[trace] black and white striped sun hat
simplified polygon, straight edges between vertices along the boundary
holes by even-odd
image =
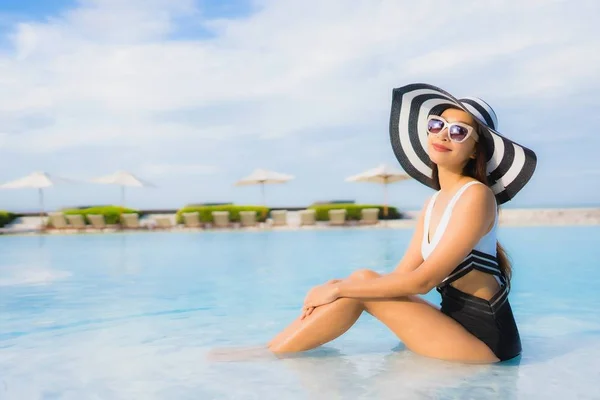
[[[522,189],[532,176],[536,167],[537,159],[535,153],[531,150],[504,137],[496,131],[498,124],[496,115],[492,108],[483,100],[472,97],[457,99],[442,89],[428,84],[417,83],[393,89],[390,123],[390,136],[393,150],[401,165],[407,173],[418,181],[432,188],[437,189],[432,178],[432,163],[427,152],[427,120],[430,115],[439,115],[449,107],[456,107],[472,115],[480,124],[479,140],[483,140],[489,155],[487,162],[488,182],[496,197],[498,205],[510,200]]]

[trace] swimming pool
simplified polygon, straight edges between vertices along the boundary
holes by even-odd
[[[210,362],[206,355],[214,347],[261,345],[298,315],[304,294],[312,286],[334,277],[344,277],[357,268],[369,268],[382,272],[389,271],[400,258],[413,231],[401,229],[347,229],[306,231],[103,234],[60,236],[0,236],[0,399],[190,399],[233,398],[253,399],[356,398],[444,398],[599,398],[600,358],[600,298],[597,285],[600,280],[600,227],[502,228],[499,236],[515,263],[511,300],[525,349],[519,362],[490,366],[460,365],[422,358],[403,349],[394,336],[370,316],[363,316],[348,334],[317,350],[278,361],[265,357],[243,362]],[[437,303],[439,298],[434,291],[425,297]]]

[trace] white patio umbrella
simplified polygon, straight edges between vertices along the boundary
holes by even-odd
[[[384,216],[388,216],[388,184],[403,181],[411,178],[402,170],[381,163],[380,165],[356,175],[346,178],[346,181],[351,182],[364,182],[375,183],[384,185]]]
[[[44,198],[43,189],[54,186],[58,184],[71,183],[75,183],[74,180],[53,176],[45,172],[37,171],[23,177],[0,185],[0,189],[18,189],[29,188],[38,189],[40,209],[40,216],[43,228],[45,226],[43,218],[44,210]]]
[[[295,177],[291,175],[266,170],[264,169],[256,169],[248,176],[237,181],[235,185],[237,186],[248,185],[254,185],[258,184],[261,185],[261,193],[262,201],[263,205],[266,205],[265,196],[265,184],[279,184],[287,182]]]
[[[113,174],[91,179],[90,178],[90,182],[94,183],[103,184],[116,185],[121,187],[121,206],[124,207],[125,203],[125,187],[155,187],[155,185],[147,181],[141,179],[129,172],[123,171],[118,171]]]

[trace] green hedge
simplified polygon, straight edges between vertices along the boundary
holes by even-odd
[[[316,219],[319,221],[329,221],[329,210],[338,209],[344,209],[347,211],[346,218],[348,220],[361,220],[361,210],[367,208],[380,208],[379,219],[400,219],[401,215],[396,207],[388,206],[388,214],[387,218],[384,218],[384,205],[352,204],[344,204],[340,203],[338,204],[327,204],[313,205],[307,208],[316,210]]]
[[[107,224],[115,224],[119,223],[119,215],[122,213],[137,213],[139,216],[139,211],[133,209],[125,208],[117,206],[98,206],[94,207],[80,209],[69,209],[61,211],[66,215],[82,215],[88,224],[90,223],[86,215],[92,214],[96,214],[103,215]]]
[[[214,211],[229,211],[229,217],[231,222],[239,222],[240,218],[239,213],[242,211],[257,211],[256,215],[257,221],[261,222],[265,221],[269,211],[269,208],[261,206],[242,206],[230,205],[208,206],[187,206],[179,210],[176,215],[176,220],[179,224],[183,223],[183,213],[198,212],[201,223],[208,223],[213,222],[212,213]]]
[[[12,213],[5,211],[0,211],[0,228],[3,227],[13,221],[16,217],[16,215]]]

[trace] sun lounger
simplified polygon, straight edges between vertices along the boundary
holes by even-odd
[[[338,226],[345,225],[346,223],[346,215],[347,211],[344,209],[333,209],[328,211],[329,219],[329,225]]]
[[[308,225],[315,225],[316,223],[316,211],[312,209],[305,209],[307,210],[302,210],[299,212],[300,216],[300,224],[301,226]]]
[[[189,213],[184,213],[182,214],[184,223],[185,228],[201,228],[202,224],[200,220],[199,212],[193,212]]]
[[[244,227],[253,227],[257,225],[256,216],[257,212],[255,211],[240,211],[240,218],[241,226]]]
[[[69,228],[66,218],[65,218],[64,214],[59,212],[60,213],[48,213],[49,220],[49,224],[51,228],[57,229],[61,230]]]
[[[103,229],[107,228],[105,220],[104,215],[100,214],[88,214],[87,217],[93,229]]]
[[[213,227],[218,228],[226,228],[231,226],[231,224],[229,218],[229,212],[227,211],[214,211],[212,212],[213,222]]]
[[[79,230],[85,230],[86,228],[86,223],[84,217],[80,214],[75,214],[71,215],[69,214],[65,216],[68,221],[70,229],[71,228]]]
[[[285,210],[273,210],[271,212],[272,226],[283,226],[287,225],[287,211]]]
[[[173,225],[170,218],[165,216],[161,216],[159,217],[155,217],[156,227],[158,229],[169,229],[173,228]]]
[[[377,208],[366,208],[361,210],[361,215],[360,224],[369,225],[373,225],[379,223],[379,214],[380,210]]]
[[[123,228],[128,229],[141,229],[142,227],[139,222],[139,217],[137,213],[122,213],[121,216],[123,227]]]

